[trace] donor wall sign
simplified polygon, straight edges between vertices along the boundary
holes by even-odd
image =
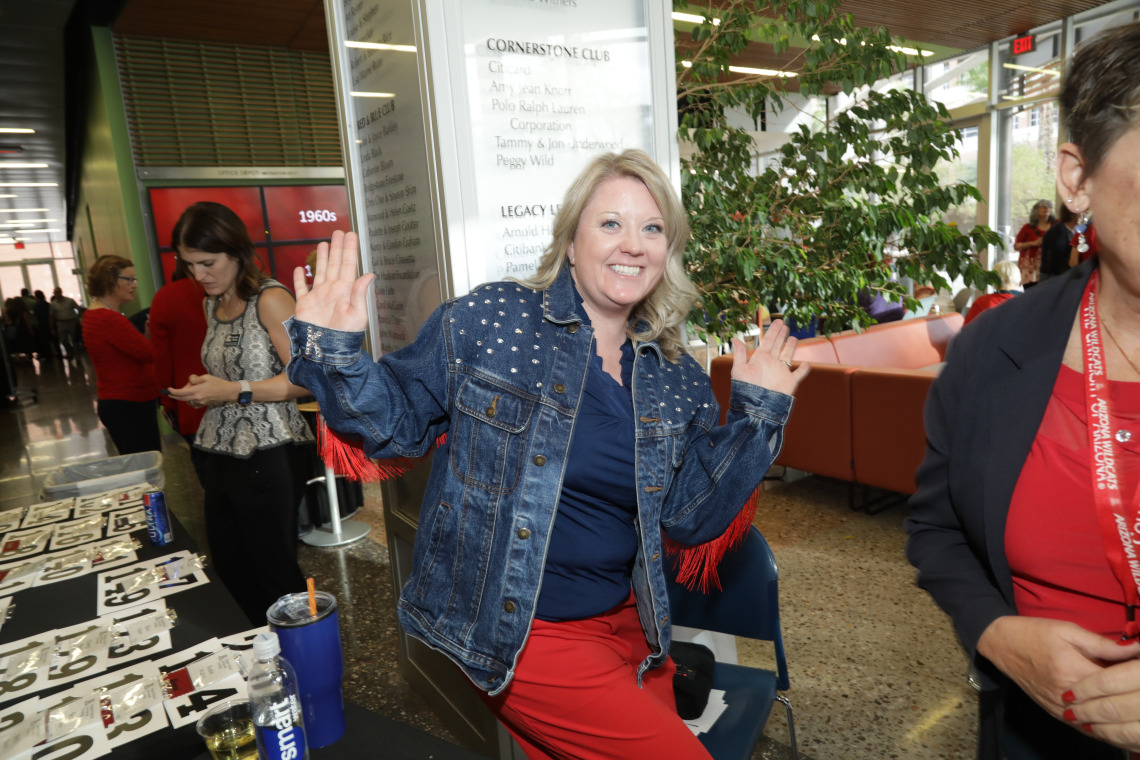
[[[532,275],[548,242],[564,191],[590,159],[600,153],[641,147],[662,162],[662,143],[675,141],[664,114],[675,116],[671,28],[667,7],[656,0],[326,0],[346,157],[346,177],[365,270],[376,273],[372,328],[374,355],[410,344],[421,323],[442,298],[463,294],[483,282]],[[655,77],[669,85],[654,88]]]
[[[502,13],[468,12],[464,4],[463,29],[468,106],[482,255],[481,268],[472,260],[472,284],[507,277],[524,278],[532,274],[550,238],[553,221],[567,186],[595,154],[637,147],[653,153],[652,106],[647,25],[643,4],[595,0],[568,0],[564,2],[486,3],[501,9]]]

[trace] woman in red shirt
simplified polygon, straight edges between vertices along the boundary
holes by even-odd
[[[1015,240],[1014,249],[1020,254],[1018,263],[1021,270],[1023,286],[1037,282],[1041,263],[1041,248],[1043,236],[1057,220],[1052,211],[1052,202],[1040,199],[1034,206],[1030,213],[1028,222],[1021,228]]]
[[[981,687],[978,757],[984,760],[1119,760],[1140,751],[1140,371],[1140,257],[1135,209],[1140,183],[1140,23],[1134,21],[1083,43],[1067,62],[1058,101],[1070,140],[1057,147],[1056,176],[1061,199],[1078,216],[1097,216],[1097,256],[981,317],[985,329],[964,328],[952,344],[944,369],[930,389],[924,417],[927,447],[911,501],[907,555],[919,571],[918,582],[951,617]]]
[[[82,328],[84,343],[95,369],[97,385],[97,410],[100,420],[107,429],[120,455],[152,450],[161,451],[161,441],[157,421],[157,387],[154,375],[152,344],[119,312],[123,304],[134,299],[137,288],[135,269],[131,261],[120,256],[110,255],[98,258],[87,273],[86,284],[93,301],[82,317]]]

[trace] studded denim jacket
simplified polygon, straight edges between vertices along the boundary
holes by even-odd
[[[565,467],[593,346],[593,330],[577,314],[568,268],[547,291],[535,291],[513,282],[492,283],[441,305],[427,320],[413,343],[374,362],[361,348],[363,334],[335,331],[291,319],[285,323],[292,344],[288,379],[314,393],[329,428],[363,441],[364,451],[373,458],[424,457],[443,433],[447,440],[435,453],[420,515],[412,570],[402,591],[397,614],[406,631],[453,659],[478,687],[497,695],[509,681],[533,619]],[[726,425],[718,426],[719,412],[707,375],[691,356],[668,363],[654,342],[636,346],[632,384],[635,421],[638,550],[632,580],[640,620],[652,653],[639,667],[639,676],[662,661],[671,641],[661,533],[689,546],[716,538],[726,529],[778,454],[792,397],[734,380]]]

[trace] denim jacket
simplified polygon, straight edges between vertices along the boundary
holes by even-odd
[[[513,282],[491,283],[441,305],[427,320],[413,343],[374,362],[361,350],[363,334],[330,330],[292,319],[285,323],[292,345],[288,379],[314,393],[329,428],[362,441],[366,453],[373,458],[424,457],[443,433],[447,438],[435,454],[420,514],[412,571],[403,588],[397,612],[406,631],[453,659],[478,687],[497,695],[507,684],[530,631],[575,422],[593,349],[593,331],[578,315],[568,267],[548,290],[536,291]],[[631,579],[640,620],[652,653],[639,667],[639,676],[664,660],[671,640],[662,533],[686,545],[717,538],[730,524],[778,454],[792,397],[733,380],[727,424],[718,427],[719,411],[706,373],[689,355],[668,363],[653,341],[636,346],[632,385],[635,422],[638,551]]]

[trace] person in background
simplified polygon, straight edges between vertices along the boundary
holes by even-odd
[[[60,287],[56,287],[53,292],[53,296],[50,302],[50,319],[51,329],[69,360],[76,359],[78,351],[79,306],[73,299],[64,295]]]
[[[1078,215],[1096,213],[1098,255],[982,317],[985,329],[965,328],[951,345],[946,366],[932,385],[925,408],[927,447],[907,521],[907,556],[918,570],[917,581],[950,616],[983,691],[978,758],[1118,760],[1140,749],[1140,586],[1129,559],[1135,552],[1140,490],[1140,250],[1137,246],[1137,205],[1140,177],[1140,23],[1131,22],[1083,42],[1067,63],[1059,93],[1062,122],[1070,140],[1058,147],[1056,174],[1061,199]]]
[[[162,451],[157,417],[158,388],[154,379],[152,346],[120,311],[123,305],[135,298],[137,283],[134,266],[130,260],[119,256],[108,255],[97,258],[87,273],[86,284],[92,301],[82,318],[83,339],[96,375],[98,417],[108,431],[120,455],[149,451]]]
[[[36,313],[36,300],[28,288],[22,288],[20,297],[26,311],[26,320],[30,330],[30,338],[29,349],[27,353],[29,357],[33,356],[39,349],[40,337],[40,328]]]
[[[1039,278],[1040,283],[1052,277],[1062,274],[1077,263],[1069,263],[1073,252],[1073,231],[1077,223],[1077,217],[1066,205],[1062,204],[1059,221],[1051,227],[1042,238],[1041,252],[1041,266]]]
[[[973,321],[985,310],[998,306],[1023,293],[1020,288],[1021,280],[1019,265],[1011,261],[1002,261],[994,266],[994,270],[1001,279],[1000,289],[996,292],[978,297],[971,306],[964,320],[963,326]]]
[[[38,289],[34,293],[34,310],[36,321],[39,326],[36,336],[36,350],[40,360],[44,360],[56,357],[59,353],[58,345],[54,334],[51,328],[51,317],[50,306],[43,291]]]
[[[1039,200],[1032,208],[1027,222],[1020,230],[1014,242],[1014,250],[1020,253],[1018,262],[1021,272],[1022,285],[1029,286],[1037,282],[1041,264],[1041,247],[1043,237],[1056,221],[1052,211],[1053,205],[1049,200]]]
[[[426,454],[443,434],[424,496],[411,573],[402,591],[398,613],[405,630],[455,661],[530,758],[709,758],[677,713],[673,692],[663,536],[687,546],[715,544],[730,526],[747,531],[752,512],[742,509],[778,453],[793,395],[808,365],[791,370],[795,344],[782,320],[773,322],[750,359],[741,340],[734,340],[732,400],[724,426],[706,373],[685,351],[684,326],[696,294],[681,261],[689,236],[686,214],[666,174],[641,150],[595,157],[572,184],[554,222],[553,239],[531,280],[495,282],[441,305],[430,315],[413,343],[374,362],[361,349],[371,275],[356,279],[357,236],[335,232],[331,245],[322,242],[312,289],[296,270],[297,317],[288,324],[292,350],[288,376],[314,393],[330,429],[360,442],[370,458],[417,457]]]
[[[256,624],[264,623],[268,607],[284,594],[304,591],[306,584],[297,562],[298,508],[304,476],[299,445],[315,441],[294,400],[307,392],[289,381],[284,373],[289,344],[282,322],[293,315],[294,298],[282,284],[266,276],[257,266],[254,247],[244,223],[230,208],[214,202],[200,202],[186,208],[176,225],[178,236],[172,242],[185,266],[205,291],[206,335],[200,355],[208,374],[191,374],[185,386],[169,388],[171,398],[205,410],[194,444],[205,451],[205,511],[207,538],[215,568],[248,617]]]
[[[170,283],[157,290],[151,305],[149,325],[150,339],[154,348],[155,361],[154,368],[156,382],[160,388],[181,387],[187,384],[191,375],[205,375],[206,371],[201,358],[202,346],[206,337],[207,325],[204,309],[205,290],[189,273],[188,265],[179,257]],[[200,483],[204,486],[206,453],[193,444],[201,420],[205,413],[205,407],[191,405],[168,396],[161,398],[162,410],[168,422],[189,444],[191,460]],[[178,240],[181,230],[176,227],[172,239]]]

